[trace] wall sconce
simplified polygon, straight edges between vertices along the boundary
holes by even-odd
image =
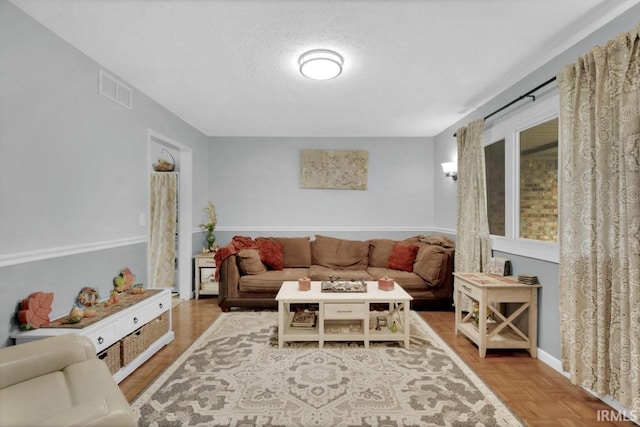
[[[441,163],[442,169],[446,177],[450,177],[455,181],[457,181],[457,167],[456,163],[452,162],[443,162],[445,163]]]

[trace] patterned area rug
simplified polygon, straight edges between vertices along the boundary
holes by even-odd
[[[277,349],[277,312],[234,312],[222,313],[210,328],[137,398],[132,407],[139,417],[139,425],[152,426],[386,426],[523,426],[521,422],[505,405],[458,357],[415,312],[411,312],[411,349],[405,349],[397,343],[374,343],[366,350],[361,343],[325,343],[324,349],[318,349],[317,343],[291,343],[283,349]]]

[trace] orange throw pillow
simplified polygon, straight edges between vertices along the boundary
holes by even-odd
[[[257,238],[256,241],[258,245],[258,250],[260,254],[260,258],[264,265],[271,270],[283,270],[283,244],[264,238]]]
[[[386,268],[403,271],[412,272],[414,263],[420,246],[398,242],[394,244],[392,252],[387,261]]]

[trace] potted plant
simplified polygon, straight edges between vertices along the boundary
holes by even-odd
[[[213,232],[217,223],[217,219],[215,207],[213,203],[209,201],[208,205],[205,209],[208,214],[208,222],[204,224],[199,225],[208,232],[206,238],[206,249],[209,251],[214,251],[217,249],[217,245],[215,243],[216,238]]]

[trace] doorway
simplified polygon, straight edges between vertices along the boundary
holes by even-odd
[[[178,174],[177,208],[176,267],[174,290],[180,299],[186,300],[192,298],[192,198],[193,154],[191,148],[149,129],[148,134],[148,183],[147,187],[148,199],[150,199],[149,178],[154,171],[152,165],[160,157],[167,158],[160,153],[169,152],[176,166],[174,172]],[[150,255],[148,243],[147,248],[147,272],[151,271],[149,265]],[[151,241],[151,228],[148,227],[147,243]],[[151,282],[150,287],[155,286]]]

